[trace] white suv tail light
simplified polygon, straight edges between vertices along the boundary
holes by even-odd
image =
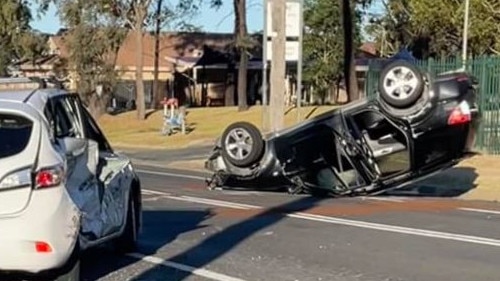
[[[40,189],[47,188],[59,185],[61,183],[64,176],[64,172],[62,167],[60,166],[53,166],[55,167],[45,168],[41,169],[35,173],[35,189]]]

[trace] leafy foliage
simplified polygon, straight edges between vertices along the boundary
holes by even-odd
[[[68,51],[68,57],[59,68],[67,70],[74,73],[77,83],[77,90],[84,103],[88,106],[91,112],[94,116],[98,116],[104,112],[105,106],[110,97],[111,92],[117,77],[117,72],[115,69],[115,59],[119,48],[126,34],[126,30],[121,27],[120,19],[112,15],[101,12],[106,8],[102,1],[94,0],[54,0],[59,10],[62,22],[68,27],[68,31],[64,35],[64,43]],[[97,95],[97,90],[98,86],[103,86],[103,95]]]
[[[319,0],[309,0],[304,2],[304,17],[305,27],[303,47],[304,53],[304,80],[314,86],[320,95],[325,95],[328,91],[332,84],[342,74],[342,63],[343,39],[341,22],[338,20],[340,17],[340,9],[338,1]]]
[[[113,74],[114,64],[110,64],[109,55],[112,50],[118,51],[120,39],[124,32],[132,31],[136,40],[136,99],[138,119],[146,119],[142,55],[143,51],[142,36],[145,30],[151,27],[159,16],[152,4],[154,0],[38,0],[41,11],[47,11],[49,4],[55,4],[59,11],[63,22],[67,24],[73,37],[70,46],[72,55],[70,64],[78,67],[77,71],[81,82],[79,92],[91,94],[91,100],[100,100],[96,98],[94,88],[96,81],[105,81],[101,78]],[[159,13],[160,17],[182,19],[181,15],[185,15],[192,11],[197,11],[202,0],[181,0],[174,8],[167,6]],[[82,44],[96,44],[87,50],[81,49]],[[211,0],[212,7],[223,3],[219,0]],[[179,25],[186,26],[185,22],[181,20]],[[86,32],[93,32],[86,37]]]
[[[344,76],[344,69],[345,65],[344,58],[345,54],[344,49],[344,27],[341,18],[341,10],[340,1],[318,0],[306,0],[304,3],[304,22],[305,24],[303,48],[304,52],[304,81],[315,87],[315,91],[320,97],[324,97],[331,89],[334,84],[339,82]],[[354,13],[353,23],[354,27],[353,37],[346,40],[353,40],[354,50],[360,45],[360,31],[359,26],[361,19],[361,10],[356,5],[360,1],[353,1]]]
[[[375,19],[369,28],[371,35],[375,37],[379,45],[383,40],[390,52],[396,52],[402,47],[408,47],[418,58],[459,56],[462,49],[463,31],[465,8],[465,1],[445,0],[438,1],[430,0],[385,0],[385,14]],[[498,35],[500,28],[500,0],[470,0],[468,39],[468,54],[474,56],[500,53],[500,39]]]
[[[33,60],[42,55],[45,49],[41,43],[45,38],[41,35],[33,32],[29,24],[32,18],[31,12],[29,8],[28,2],[15,0],[2,0],[0,7],[0,75],[4,76],[8,74],[7,68],[15,61],[23,59],[28,59]]]

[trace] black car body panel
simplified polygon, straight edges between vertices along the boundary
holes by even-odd
[[[385,105],[378,100],[361,100],[327,112],[286,129],[263,137],[265,146],[262,158],[248,167],[237,167],[221,156],[222,142],[216,145],[211,156],[206,163],[206,168],[214,172],[214,176],[210,182],[211,187],[224,185],[263,189],[287,186],[289,190],[306,189],[325,189],[341,195],[375,193],[392,188],[397,188],[453,166],[470,154],[480,116],[476,103],[477,90],[471,77],[465,73],[458,72],[438,76],[429,87],[429,100],[433,102],[429,108],[422,107],[423,117],[415,119],[394,117]],[[463,119],[469,115],[471,119]]]

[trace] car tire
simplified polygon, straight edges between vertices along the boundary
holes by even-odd
[[[264,141],[258,128],[254,125],[248,122],[236,122],[227,127],[223,132],[221,140],[222,155],[227,161],[236,166],[241,167],[248,167],[260,160],[264,150]]]
[[[78,241],[77,244],[66,264],[61,268],[50,274],[48,280],[53,281],[81,281],[80,266],[80,262],[81,258],[79,244],[78,246]],[[48,279],[42,278],[39,280],[46,280]]]
[[[130,195],[128,202],[128,207],[126,220],[126,224],[123,232],[115,241],[114,245],[117,252],[123,254],[133,252],[137,249],[137,244],[139,232],[138,211],[138,203],[135,197],[133,191]]]
[[[80,269],[80,259],[77,259],[72,266],[70,271],[56,278],[54,281],[79,281],[81,280]]]
[[[410,107],[404,108],[399,108],[393,107],[388,104],[382,100],[379,104],[382,108],[384,112],[393,117],[399,119],[403,119],[407,120],[411,124],[417,124],[422,122],[426,120],[431,114],[436,107],[438,97],[433,85],[431,77],[426,76],[424,85],[424,89],[420,97]]]
[[[405,109],[411,107],[422,95],[424,88],[424,81],[423,76],[419,69],[414,65],[404,60],[397,60],[390,63],[381,70],[378,87],[380,98],[383,102],[392,107],[399,109]],[[405,79],[404,79],[398,75],[402,75]]]

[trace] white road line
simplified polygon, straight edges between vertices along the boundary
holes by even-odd
[[[384,201],[393,202],[397,202],[401,203],[406,201],[403,199],[399,199],[388,197],[376,197],[364,196],[359,198],[362,198],[360,199],[369,200]]]
[[[236,204],[229,204],[226,202],[215,200],[208,200],[201,198],[187,198],[183,196],[165,196],[165,198],[175,200],[188,202],[204,204],[213,206],[226,207],[230,208],[248,210],[249,208],[247,207],[239,206]]]
[[[292,217],[316,221],[349,226],[371,229],[410,235],[427,237],[464,242],[500,247],[500,240],[482,237],[451,233],[406,227],[360,221],[337,218],[303,213],[293,213],[286,216]]]
[[[491,214],[495,214],[500,215],[500,211],[490,210],[483,209],[469,208],[457,208],[460,210],[473,212],[484,213]]]
[[[393,225],[367,222],[363,221],[346,219],[310,214],[302,212],[285,214],[287,217],[334,224],[383,231],[416,236],[427,237],[463,242],[500,247],[500,240],[496,239],[474,236],[459,234],[428,230],[416,228],[397,226]],[[173,196],[167,196],[169,199],[185,201],[196,203],[200,203],[237,209],[264,209],[261,206],[249,205],[224,201],[194,197],[183,196],[179,197]]]
[[[151,195],[163,195],[161,196],[169,195],[168,193],[156,191],[155,190],[143,189],[140,191],[144,194]]]
[[[258,206],[236,203],[212,199],[186,196],[175,196],[168,193],[147,189],[142,189],[142,194],[153,195],[158,195],[164,198],[173,200],[197,203],[215,206],[232,208],[239,209],[243,209],[247,210],[251,209],[262,208]]]
[[[233,207],[241,209],[259,209],[263,207],[252,205],[244,204],[225,201],[210,199],[195,197],[185,196],[181,196],[179,197],[183,200],[208,204],[217,204],[221,206]],[[172,197],[174,196],[169,196]]]
[[[139,173],[155,175],[166,176],[174,177],[192,179],[199,180],[203,180],[207,179],[205,177],[190,175],[173,173],[165,172],[160,172],[156,171],[146,170],[137,169],[136,171]]]
[[[203,180],[203,182],[206,178],[205,177],[190,175],[165,172],[146,170],[142,170],[138,169],[137,172],[147,174],[176,177],[181,178],[185,178],[199,180]],[[377,197],[366,196],[362,197],[359,197],[363,199],[374,200],[384,201],[397,202],[405,202],[405,199],[409,199],[410,198],[403,197],[396,199],[398,198],[388,197]],[[222,191],[227,194],[231,194],[231,192],[235,194],[242,195],[256,194],[260,194],[263,192],[253,191]]]
[[[245,280],[218,273],[204,269],[200,268],[196,268],[191,266],[169,261],[153,256],[148,256],[138,253],[131,253],[127,256],[134,258],[150,263],[167,267],[172,268],[186,272],[188,272],[195,275],[214,280],[223,281],[245,281]]]

